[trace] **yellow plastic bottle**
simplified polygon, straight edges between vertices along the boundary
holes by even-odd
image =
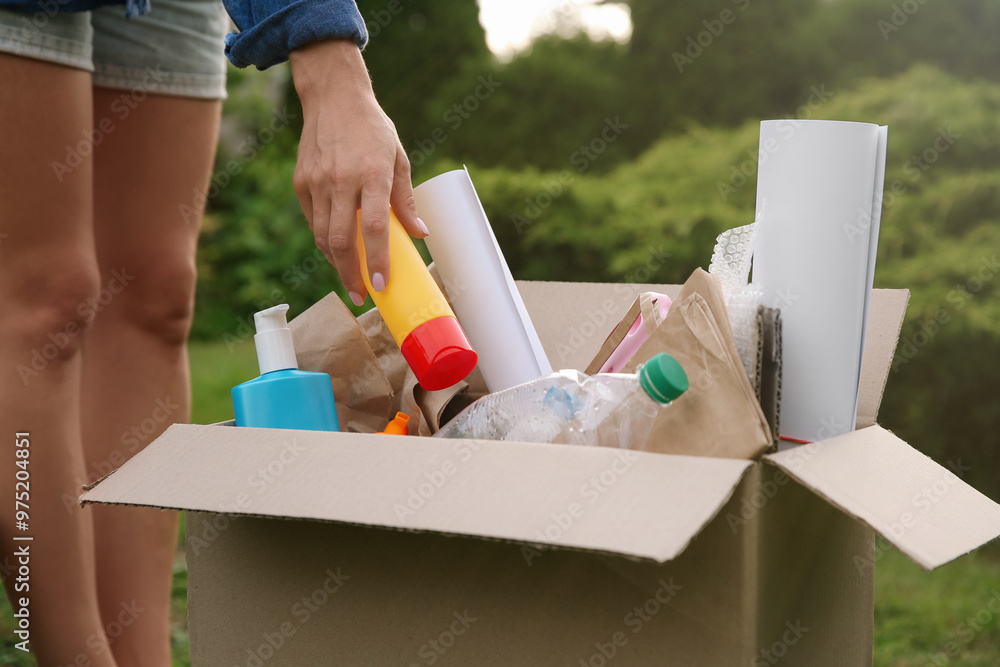
[[[478,358],[445,297],[437,285],[416,248],[394,213],[390,209],[389,240],[390,275],[384,290],[376,293],[370,281],[359,211],[357,239],[362,275],[367,289],[387,326],[421,386],[429,390],[437,390],[449,387],[467,377],[477,364]]]

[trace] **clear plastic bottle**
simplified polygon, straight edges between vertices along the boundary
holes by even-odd
[[[644,448],[658,413],[688,389],[688,379],[679,363],[668,354],[662,353],[652,358],[634,374],[602,373],[589,376],[574,370],[565,370],[483,397],[468,407],[436,433],[435,437],[612,446],[627,448]]]

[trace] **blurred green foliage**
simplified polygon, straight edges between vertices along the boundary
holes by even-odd
[[[946,3],[805,0],[676,2],[629,0],[634,27],[630,43],[593,42],[585,34],[544,36],[507,64],[490,57],[473,0],[440,5],[362,0],[359,4],[373,35],[365,54],[379,99],[396,123],[418,182],[466,163],[515,277],[529,279],[680,282],[697,266],[707,266],[717,233],[752,220],[755,196],[758,122],[770,117],[858,120],[890,125],[890,138],[876,286],[909,288],[913,295],[879,421],[939,459],[975,463],[967,478],[995,497],[1000,496],[1000,412],[996,406],[1000,328],[995,252],[1000,246],[1000,46],[1000,4],[980,0],[956,0]],[[224,340],[231,349],[252,335],[252,312],[273,303],[289,302],[294,316],[333,289],[343,294],[338,277],[319,255],[290,185],[301,115],[286,67],[263,72],[232,72],[221,143],[199,257],[200,279],[194,336]]]
[[[627,48],[613,42],[594,42],[582,34],[568,39],[553,35],[540,38],[533,43],[529,52],[505,65],[488,63],[443,87],[429,105],[432,127],[441,128],[449,138],[433,149],[433,155],[490,166],[559,168],[580,145],[600,132],[607,117],[621,116],[623,121],[632,123],[631,115],[623,106],[624,75],[627,64]],[[631,156],[623,141],[614,146],[601,167],[606,168]],[[407,147],[412,161],[419,168],[429,148],[426,142],[414,141]],[[432,137],[433,129],[417,140]],[[493,85],[480,86],[485,81]]]

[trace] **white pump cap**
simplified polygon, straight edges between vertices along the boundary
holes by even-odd
[[[254,318],[257,333],[254,337],[257,351],[260,371],[261,375],[278,370],[298,368],[291,331],[287,326],[286,315],[289,308],[288,304],[280,304],[271,308],[255,313]]]

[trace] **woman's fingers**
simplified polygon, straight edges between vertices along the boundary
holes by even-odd
[[[369,278],[374,291],[382,291],[388,283],[390,275],[389,240],[389,202],[392,185],[392,174],[384,173],[370,173],[362,185],[360,218],[362,234],[364,241]]]
[[[394,212],[405,230],[412,236],[422,238],[428,235],[428,229],[422,220],[418,217],[411,180],[410,165],[402,145],[397,144],[391,192],[389,199]]]

